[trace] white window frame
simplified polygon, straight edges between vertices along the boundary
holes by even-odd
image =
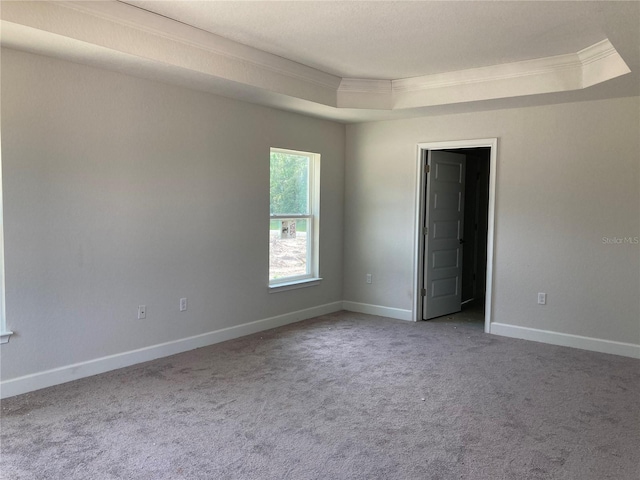
[[[309,186],[308,215],[274,215],[270,213],[269,224],[274,220],[281,221],[307,219],[307,257],[306,261],[307,273],[303,275],[289,276],[268,281],[270,293],[317,285],[322,281],[319,274],[319,243],[320,221],[320,154],[281,148],[270,148],[270,158],[272,153],[283,153],[292,155],[303,156],[309,158],[308,186]]]

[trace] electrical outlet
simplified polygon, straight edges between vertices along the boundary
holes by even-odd
[[[182,312],[187,310],[187,298],[180,298],[179,309]]]
[[[538,294],[538,302],[536,302],[540,305],[546,305],[546,293],[540,292]]]
[[[145,319],[146,317],[146,306],[144,305],[139,305],[138,308],[138,319]]]
[[[372,284],[372,274],[366,274],[366,283],[368,284]]]

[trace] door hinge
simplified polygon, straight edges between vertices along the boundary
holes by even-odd
[[[426,235],[424,236],[428,235],[428,227],[423,227],[422,231],[423,235]]]
[[[422,297],[426,296],[426,289],[423,288],[421,291],[421,295]]]
[[[430,165],[428,164],[427,163],[425,171],[426,173],[430,173]]]

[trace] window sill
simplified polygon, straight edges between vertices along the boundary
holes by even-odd
[[[315,278],[311,278],[289,282],[271,285],[269,285],[269,293],[274,293],[296,289],[310,287],[319,285],[322,279],[317,277]]]
[[[14,333],[10,331],[7,331],[0,333],[0,344],[4,344],[9,342],[9,337]]]

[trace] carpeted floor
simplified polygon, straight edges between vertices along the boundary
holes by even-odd
[[[640,476],[640,360],[487,335],[483,334],[481,317],[475,312],[429,322],[414,323],[342,312],[1,401],[1,469],[3,479],[150,479],[280,479],[299,480],[326,479],[492,479],[638,480]]]

